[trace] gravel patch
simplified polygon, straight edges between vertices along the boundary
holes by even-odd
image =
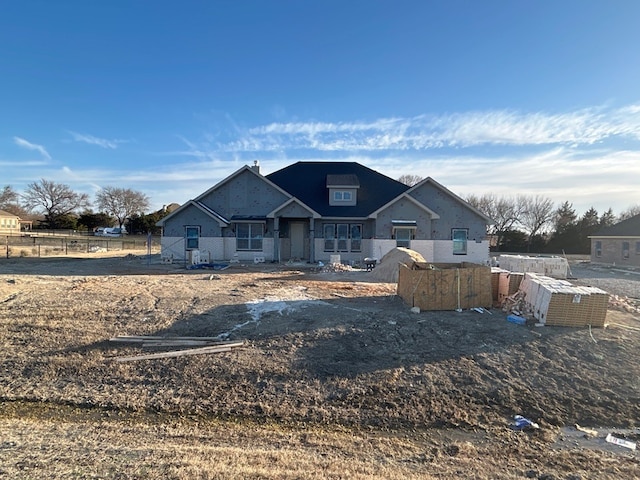
[[[640,271],[615,267],[596,265],[589,263],[577,263],[570,266],[574,279],[571,280],[577,284],[597,287],[602,289],[613,295],[629,297],[631,299],[640,300]]]

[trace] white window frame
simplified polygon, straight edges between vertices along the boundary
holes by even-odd
[[[600,257],[602,256],[602,242],[600,241],[595,241],[595,246],[594,244],[595,250],[595,257],[599,258]]]
[[[251,251],[262,252],[264,243],[263,244],[265,228],[265,224],[261,222],[260,223],[252,222],[248,222],[244,223],[237,223],[235,228],[236,232],[236,251]],[[244,229],[247,228],[247,236],[244,236]],[[243,244],[246,240],[246,246]]]
[[[628,259],[630,256],[630,242],[625,241],[623,242],[622,243],[622,258],[624,259]]]
[[[200,230],[200,226],[193,225],[185,226],[185,250],[197,250],[199,247]]]
[[[453,255],[468,255],[468,228],[452,228],[451,232],[452,244]],[[458,237],[459,233],[464,233],[464,239]]]
[[[396,241],[396,246],[399,247],[410,248],[411,244],[411,240],[415,238],[415,233],[416,227],[394,227],[393,230],[394,237]]]
[[[362,223],[340,223],[324,223],[322,227],[323,231],[324,247],[324,252],[341,252],[345,253],[352,252],[362,252],[362,235],[364,227]],[[359,233],[358,237],[353,237],[354,227],[356,227]]]
[[[352,191],[337,190],[333,192],[333,197],[334,201],[339,202],[351,202],[352,200]]]

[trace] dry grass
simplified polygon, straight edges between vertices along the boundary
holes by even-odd
[[[587,427],[605,424],[632,426],[639,421],[640,376],[635,355],[640,339],[633,330],[595,330],[596,345],[585,330],[544,329],[541,336],[492,317],[472,313],[414,315],[392,296],[393,285],[358,282],[340,275],[306,277],[299,272],[229,270],[222,273],[173,271],[145,272],[144,260],[127,258],[104,264],[99,260],[13,264],[24,272],[0,278],[0,478],[206,478],[388,478],[521,478],[530,470],[560,478],[635,478],[640,474],[639,456],[621,456],[566,446],[556,449],[560,425],[588,419]],[[118,363],[109,358],[145,352],[140,347],[107,342],[116,335],[216,335],[240,325],[231,338],[247,340],[247,348],[223,354]],[[508,430],[505,419],[514,412],[534,414],[544,428],[531,434]],[[254,306],[274,307],[256,319]],[[619,312],[612,312],[618,323],[633,322]],[[296,298],[285,307],[277,296]]]

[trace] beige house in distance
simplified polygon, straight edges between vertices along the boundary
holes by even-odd
[[[21,230],[21,222],[19,217],[4,210],[0,210],[0,235],[4,235],[19,234]]]
[[[636,215],[612,226],[604,229],[589,237],[591,241],[591,263],[597,263],[633,267],[640,267],[640,215]]]

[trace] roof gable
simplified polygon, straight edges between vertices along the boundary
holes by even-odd
[[[194,200],[190,200],[172,212],[168,215],[156,222],[156,226],[163,226],[166,221],[179,214],[188,208],[192,207],[192,206],[202,211],[212,218],[218,222],[220,226],[228,226],[231,222],[219,214],[209,207],[198,201]]]
[[[3,210],[0,210],[0,216],[3,217],[9,217],[17,219],[19,219],[19,216]]]
[[[298,162],[266,176],[271,181],[287,192],[324,217],[353,217],[362,218],[367,217],[372,213],[409,189],[408,186],[355,162]],[[350,188],[359,187],[356,205],[338,206],[329,204],[329,189],[338,186],[338,182],[350,182]],[[340,187],[346,186],[341,183]],[[357,181],[356,185],[351,184]]]
[[[313,218],[320,218],[319,214],[311,209],[298,199],[293,197],[286,202],[267,214],[267,218],[273,218],[278,215],[285,211],[289,210],[289,216],[291,211],[298,210],[312,215]]]
[[[473,206],[453,192],[432,178],[428,177],[423,180],[409,189],[408,194],[411,195],[411,193],[419,189],[425,184],[429,184],[441,191],[469,209],[479,216],[489,224],[493,224],[494,220],[489,217],[485,214]]]
[[[268,177],[263,176],[253,168],[245,165],[206,191],[199,195],[195,200],[200,200],[208,196],[212,192],[218,189],[235,178],[241,174],[246,171],[250,172],[258,177],[282,193],[289,198],[290,195],[276,184],[269,180]]]
[[[372,218],[377,218],[378,214],[382,211],[398,201],[402,199],[406,199],[410,201],[426,212],[432,220],[439,219],[440,217],[438,214],[416,199],[406,193],[405,193],[400,196],[393,199],[389,202],[378,209],[369,216]]]

